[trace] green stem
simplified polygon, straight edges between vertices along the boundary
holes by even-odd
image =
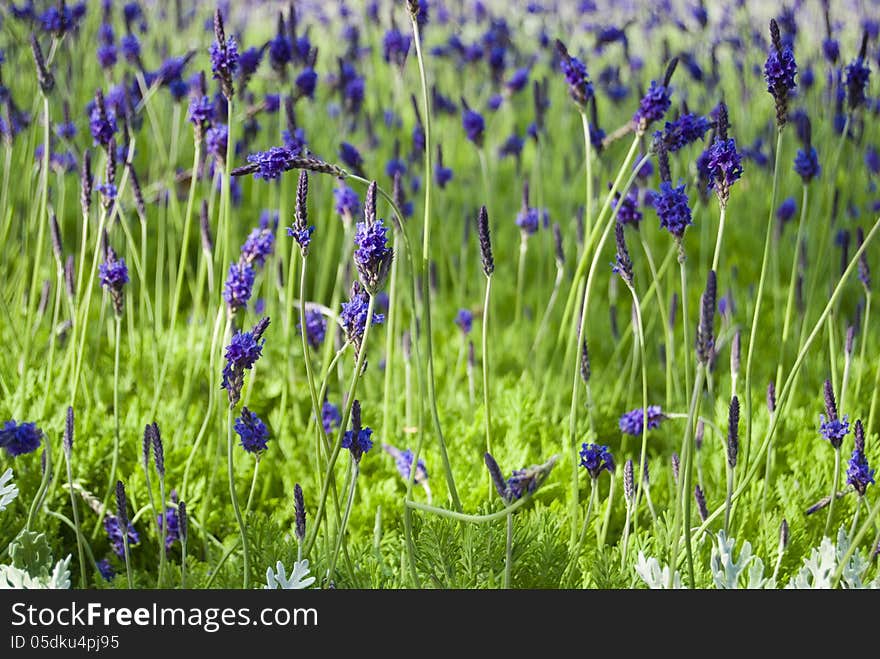
[[[327,575],[327,582],[332,584],[336,562],[344,540],[344,536],[352,508],[356,490],[356,485],[359,473],[359,465],[357,461],[352,458],[351,463],[351,470],[350,485],[346,507],[343,514],[342,521],[337,532],[337,537],[334,550]]]
[[[483,309],[482,328],[482,363],[483,385],[483,393],[485,413],[485,422],[486,452],[492,453],[491,434],[491,413],[489,389],[489,363],[488,340],[488,327],[490,298],[492,279],[492,275],[486,276],[486,285]]]
[[[752,367],[755,343],[757,335],[764,286],[766,278],[773,228],[774,216],[776,205],[782,143],[782,130],[780,129],[777,136],[776,150],[772,188],[761,268],[756,295],[747,351],[745,381],[746,429],[746,447],[747,453],[752,441],[752,400],[751,389]]]
[[[244,514],[245,519],[247,519],[251,509],[257,480],[260,461],[260,456],[259,454],[255,456],[255,463],[252,478]]]
[[[40,485],[29,509],[24,530],[30,531],[38,511],[42,505],[44,497],[50,482],[50,476],[52,472],[52,462],[50,441],[48,435],[44,435],[45,447],[43,453],[45,457],[45,464]]]
[[[783,320],[782,334],[780,342],[780,351],[775,382],[781,382],[784,357],[784,350],[787,343],[792,319],[799,262],[799,253],[803,235],[805,219],[807,214],[808,200],[808,187],[805,183],[803,186],[802,201],[795,241],[784,315]]]
[[[245,523],[240,510],[236,492],[234,475],[233,454],[234,447],[233,442],[233,411],[231,407],[227,410],[227,464],[229,488],[232,506],[239,528],[242,545],[243,559],[243,589],[248,589],[249,585],[249,557],[247,536]]]
[[[513,529],[514,517],[512,513],[508,513],[506,527],[506,541],[505,564],[503,587],[505,589],[510,589],[511,585],[511,581],[513,558]]]
[[[83,540],[81,531],[77,504],[73,488],[72,471],[69,452],[65,451],[65,457],[68,485],[71,502],[73,518],[77,542],[78,559],[80,567],[81,579],[81,588],[87,588],[87,581],[84,556],[83,547]]]
[[[107,488],[102,504],[106,508],[112,494],[117,478],[117,471],[121,444],[120,437],[119,404],[119,372],[122,316],[116,315],[114,319],[114,361],[113,394],[114,436],[113,450]],[[101,526],[102,519],[98,518],[92,535],[93,539]]]
[[[523,288],[525,273],[525,262],[528,242],[526,233],[522,230],[521,237],[519,255],[518,259],[515,304],[515,315],[514,313],[515,322],[520,323],[523,306]]]
[[[591,493],[587,509],[582,527],[578,537],[577,545],[579,548],[582,546],[591,517],[591,513],[596,504],[598,495],[597,478],[591,478]]]
[[[836,447],[835,450],[834,473],[833,471],[831,494],[828,508],[828,512],[824,529],[823,535],[828,536],[831,525],[835,500],[836,500],[840,474],[840,464],[841,460],[840,453],[840,447]]]

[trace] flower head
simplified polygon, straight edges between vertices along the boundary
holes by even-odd
[[[362,426],[361,421],[361,409],[359,400],[353,402],[351,413],[351,429],[344,433],[341,445],[344,448],[349,450],[355,462],[359,462],[363,455],[369,451],[373,445],[372,434],[373,432],[371,428]]]
[[[781,128],[786,123],[788,94],[796,88],[797,65],[790,44],[782,42],[778,24],[775,19],[770,19],[770,26],[771,41],[772,45],[764,66],[764,76],[767,83],[767,90],[773,96],[776,107],[776,115],[777,127]]]
[[[625,434],[636,436],[642,435],[644,416],[643,408],[638,408],[627,412],[622,415],[619,420],[619,426],[621,431]],[[649,430],[659,427],[660,423],[665,417],[660,406],[654,405],[647,408],[647,425]]]
[[[461,330],[464,335],[469,334],[472,328],[473,314],[470,310],[462,308],[458,312],[455,319],[455,323]]]
[[[234,421],[234,429],[240,438],[240,444],[245,451],[254,454],[259,454],[267,449],[267,442],[269,438],[269,432],[264,422],[254,413],[245,406],[242,409],[242,414]]]
[[[591,82],[585,65],[576,57],[571,56],[568,52],[566,47],[561,41],[557,40],[556,47],[560,57],[559,67],[568,85],[571,98],[582,108],[586,107],[594,93],[593,86]]]
[[[329,434],[334,428],[338,428],[341,422],[341,414],[339,409],[336,405],[325,400],[322,407],[322,423],[325,433]]]
[[[662,137],[669,152],[675,152],[698,140],[702,140],[711,125],[706,117],[689,113],[685,113],[672,122],[666,122]]]
[[[275,237],[273,231],[269,228],[255,228],[248,236],[241,249],[241,259],[246,264],[255,264],[259,267],[262,267],[269,256],[274,253],[274,245]]]
[[[230,404],[231,408],[238,402],[244,379],[244,371],[250,370],[262,354],[262,348],[265,342],[262,336],[269,324],[269,319],[264,317],[257,323],[251,332],[237,332],[232,338],[225,350],[226,363],[224,367],[221,388],[227,389]]]
[[[314,349],[318,349],[323,342],[326,334],[327,322],[326,318],[319,310],[307,308],[305,313],[306,331],[306,335],[309,345]],[[301,329],[301,323],[296,326]]]
[[[238,68],[239,56],[236,41],[233,36],[226,37],[223,24],[222,15],[218,7],[215,13],[214,20],[215,41],[210,45],[210,54],[213,78],[220,81],[223,94],[227,99],[231,99],[234,92],[232,78]]]
[[[870,468],[865,453],[865,445],[864,430],[861,420],[856,420],[854,428],[855,444],[846,474],[847,476],[847,483],[853,486],[860,496],[864,495],[868,485],[875,483],[874,476],[875,470]]]
[[[619,191],[615,192],[615,196],[611,203],[611,207],[616,213],[617,222],[623,225],[631,225],[637,229],[644,216],[639,208],[639,192],[637,187],[633,186],[622,199]]]
[[[32,453],[40,447],[43,433],[33,422],[18,423],[13,419],[4,423],[0,430],[0,447],[6,450],[7,454],[11,457]]]
[[[808,183],[814,178],[818,177],[821,172],[821,167],[818,160],[818,156],[815,147],[810,146],[798,150],[794,163],[795,172],[800,175],[804,183]]]
[[[121,316],[123,309],[124,297],[123,288],[125,284],[129,282],[128,270],[124,259],[117,257],[115,252],[112,248],[108,247],[106,253],[106,258],[105,262],[99,265],[99,279],[100,285],[108,291],[111,297],[116,315]]]
[[[528,494],[533,494],[544,482],[555,464],[558,457],[554,456],[544,463],[513,471],[509,479],[505,481],[496,461],[491,454],[486,453],[484,457],[487,468],[498,493],[504,503],[508,505]]]
[[[660,226],[667,230],[677,238],[683,237],[685,229],[692,224],[691,212],[684,184],[674,187],[667,180],[660,183],[660,191],[653,196],[653,206],[660,219]]]
[[[820,432],[823,438],[829,441],[834,449],[839,449],[845,437],[849,432],[849,426],[848,419],[846,415],[841,419],[838,415],[837,407],[832,385],[830,380],[826,379],[823,388],[826,415],[820,415]]]
[[[246,306],[251,296],[255,278],[255,272],[250,263],[245,260],[241,260],[231,264],[228,273],[223,292],[223,298],[229,306],[230,310],[234,312],[238,309]]]
[[[871,71],[866,62],[866,51],[868,35],[867,30],[864,34],[860,51],[859,56],[848,65],[845,69],[845,84],[847,92],[848,108],[852,111],[864,104],[867,99],[865,92],[867,87]]]
[[[597,478],[604,469],[612,474],[616,468],[608,446],[591,443],[583,443],[580,453],[580,465],[584,467],[593,479]]]
[[[677,58],[673,58],[668,65],[664,79],[662,83],[652,80],[648,90],[640,101],[639,108],[635,113],[632,120],[638,132],[644,133],[651,124],[662,119],[671,104],[671,91],[669,87],[669,83],[677,64]]]
[[[384,444],[383,449],[391,455],[395,460],[395,465],[403,480],[408,482],[410,478],[414,457],[413,453],[409,448],[403,451],[389,444]],[[427,487],[428,472],[424,460],[419,458],[413,478],[414,484],[423,484]]]
[[[481,147],[483,142],[483,135],[485,127],[485,121],[481,114],[465,106],[462,115],[462,124],[468,140],[475,144],[477,147]]]
[[[254,153],[247,156],[247,162],[254,167],[253,173],[254,179],[273,180],[280,178],[281,174],[292,168],[292,161],[295,155],[288,147],[275,146],[266,151]]]
[[[387,237],[388,229],[384,224],[382,219],[375,219],[375,182],[368,192],[367,202],[365,210],[365,221],[357,223],[354,241],[357,248],[354,252],[354,259],[361,281],[366,289],[371,294],[375,294],[384,283],[390,270],[391,263],[393,256],[393,249],[389,246]]]
[[[340,319],[343,328],[349,341],[359,346],[366,327],[369,304],[369,296],[359,282],[354,282],[351,287],[350,298],[348,302],[342,304]],[[373,313],[372,324],[381,324],[384,320],[384,315]]]
[[[344,218],[350,219],[358,216],[361,209],[361,203],[357,193],[353,189],[340,180],[334,190],[335,210],[337,214]]]
[[[124,557],[124,540],[122,526],[118,517],[114,515],[106,515],[103,522],[104,528],[113,547],[115,553],[120,557]],[[130,523],[126,523],[129,547],[140,542],[139,535],[135,528]]]

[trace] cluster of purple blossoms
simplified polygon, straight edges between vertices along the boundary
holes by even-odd
[[[661,136],[669,152],[675,152],[690,144],[703,139],[711,126],[710,122],[706,117],[685,112],[672,122],[666,122]]]
[[[99,279],[100,285],[108,291],[111,297],[116,315],[121,316],[123,308],[124,297],[123,288],[125,284],[129,282],[128,270],[124,258],[117,258],[115,251],[108,246],[106,253],[106,258],[105,262],[99,265]]]
[[[643,218],[643,214],[639,208],[639,192],[637,187],[633,186],[622,199],[620,193],[616,191],[611,206],[616,215],[617,222],[623,225],[630,225],[637,229]]]
[[[576,57],[571,56],[568,52],[566,47],[561,41],[557,40],[556,47],[560,57],[560,69],[564,76],[569,88],[569,93],[571,97],[581,108],[585,108],[594,94],[593,86],[590,80],[586,66]]]
[[[240,440],[240,444],[244,450],[250,453],[259,455],[267,449],[267,444],[269,437],[269,432],[264,422],[254,413],[245,406],[242,409],[242,414],[234,421],[234,429]]]
[[[782,41],[778,25],[775,19],[770,19],[771,49],[765,62],[764,73],[768,91],[772,96],[775,102],[777,127],[781,128],[786,123],[788,108],[788,95],[796,88],[797,67],[791,45]]]
[[[444,166],[443,161],[443,156],[442,147],[438,144],[437,153],[437,159],[435,163],[435,169],[434,173],[435,181],[442,190],[453,178],[453,169]]]
[[[338,428],[342,420],[339,408],[335,405],[325,400],[322,406],[322,416],[321,420],[325,434],[330,434],[334,428]]]
[[[355,345],[359,346],[366,328],[369,299],[368,295],[359,282],[354,282],[351,287],[350,300],[342,305],[340,316],[340,321],[345,332],[347,339]],[[372,324],[381,324],[384,320],[384,314],[373,313]]]
[[[801,176],[804,183],[808,183],[814,178],[818,177],[821,172],[821,166],[820,166],[816,149],[812,146],[805,146],[805,148],[798,150],[794,162],[794,168],[796,173]]]
[[[619,420],[619,429],[625,434],[633,436],[641,436],[643,429],[644,413],[643,408],[637,408],[623,414]],[[665,417],[659,405],[653,405],[647,407],[647,425],[649,430],[657,428]]]
[[[43,431],[32,422],[26,422],[18,423],[13,419],[4,423],[0,430],[0,447],[6,450],[7,454],[11,457],[32,453],[40,447]]]
[[[659,192],[652,197],[652,204],[660,219],[660,225],[678,239],[682,238],[687,227],[693,223],[687,195],[685,191],[685,185],[674,186],[668,181],[663,181],[660,185]]]
[[[226,302],[229,308],[233,313],[239,309],[246,306],[251,297],[256,274],[254,268],[246,261],[240,260],[231,264],[229,269],[228,274],[223,291],[223,298]]]
[[[482,146],[485,127],[485,122],[483,116],[477,112],[472,110],[465,105],[462,114],[462,124],[468,140],[475,144],[478,148]]]
[[[513,471],[511,477],[505,481],[499,466],[493,456],[488,452],[484,454],[484,459],[492,481],[502,501],[507,505],[522,498],[525,494],[533,494],[547,478],[556,461],[556,457],[551,458],[548,462]]]
[[[409,448],[403,451],[389,444],[384,444],[383,447],[395,460],[395,465],[399,473],[403,480],[408,482],[410,478],[414,457],[413,453]],[[424,460],[419,459],[416,466],[415,474],[413,474],[413,482],[416,484],[422,484],[427,487],[428,472]]]
[[[307,67],[298,74],[295,80],[295,83],[299,96],[307,98],[314,98],[314,95],[318,79],[318,75],[312,67]]]
[[[373,432],[372,428],[362,426],[361,417],[361,408],[359,400],[354,400],[351,411],[351,429],[345,432],[341,443],[341,447],[349,450],[354,461],[359,462],[364,454],[368,452],[373,446],[372,434]]]
[[[119,519],[116,515],[106,515],[103,522],[104,528],[113,547],[114,552],[121,558],[124,557],[124,543],[125,541]],[[131,523],[127,523],[127,533],[129,546],[140,543],[140,538],[138,533]]]
[[[455,319],[455,323],[460,329],[464,336],[471,332],[473,319],[473,313],[467,309],[463,308],[458,311]]]
[[[290,170],[293,166],[293,160],[297,155],[289,147],[275,146],[266,151],[253,153],[247,156],[247,161],[253,170],[253,175],[255,179],[262,179],[267,181],[279,179],[283,173]]]
[[[274,253],[274,247],[275,237],[272,229],[267,227],[263,228],[255,228],[248,236],[241,248],[241,257],[243,264],[255,264],[259,267],[263,267],[266,259]],[[254,283],[251,277],[251,285]]]
[[[354,259],[362,284],[371,294],[375,294],[385,281],[389,272],[393,256],[393,249],[389,246],[387,237],[388,229],[380,218],[370,223],[366,222],[357,223],[354,241],[357,248],[354,252]]]
[[[340,180],[334,190],[335,210],[337,214],[344,219],[350,220],[358,216],[361,209],[361,203],[358,194],[349,186]]]
[[[319,310],[313,309],[307,309],[305,313],[306,331],[307,340],[310,346],[314,349],[318,349],[325,339],[327,325],[327,321],[325,317]],[[297,328],[301,330],[301,323],[297,323]]]
[[[717,137],[708,150],[709,156],[706,164],[708,176],[708,187],[715,190],[722,205],[726,205],[731,187],[741,176],[743,172],[742,157],[737,148],[734,138],[721,139]]]
[[[860,420],[856,420],[854,428],[855,445],[848,465],[847,474],[847,483],[853,486],[853,487],[860,496],[864,496],[866,490],[868,485],[875,483],[874,475],[876,470],[870,468],[865,453],[865,444],[864,429]]]
[[[607,470],[610,474],[614,474],[615,466],[613,458],[608,446],[591,443],[583,443],[580,452],[580,465],[586,469],[592,479],[597,479],[603,470]]]
[[[641,99],[638,110],[634,114],[632,120],[638,131],[643,133],[651,124],[662,119],[671,105],[671,92],[667,84],[660,84],[656,80],[652,80],[649,88],[645,95]]]
[[[867,100],[865,92],[868,84],[871,71],[866,62],[866,52],[868,36],[868,32],[865,31],[863,38],[859,56],[848,65],[845,69],[845,85],[847,92],[848,108],[852,111],[865,104]]]
[[[385,62],[395,64],[401,67],[404,67],[411,45],[412,39],[409,35],[405,35],[395,27],[393,27],[385,33],[383,40],[383,55]]]
[[[832,385],[830,380],[825,380],[823,389],[826,414],[820,415],[820,432],[823,438],[829,441],[834,449],[839,449],[845,437],[849,432],[850,428],[847,416],[845,414],[841,420],[838,415],[838,411]]]
[[[263,335],[269,324],[269,319],[265,316],[257,323],[252,331],[246,332],[238,331],[232,338],[225,350],[226,363],[223,369],[221,387],[227,390],[230,407],[234,407],[239,399],[244,380],[244,372],[251,369],[261,355],[263,346],[265,342]]]

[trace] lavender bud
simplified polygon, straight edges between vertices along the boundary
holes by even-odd
[[[295,524],[295,535],[298,541],[302,543],[305,537],[306,527],[306,513],[302,489],[299,483],[295,483],[294,492]]]
[[[471,371],[474,369],[476,364],[474,343],[471,339],[468,343],[468,367]]]
[[[734,335],[731,343],[730,362],[731,376],[733,377],[737,376],[740,370],[741,358],[741,335],[740,330],[737,330]]]
[[[83,154],[81,173],[81,205],[83,216],[86,217],[89,215],[91,206],[91,199],[93,187],[93,178],[91,170],[91,158],[90,151],[86,150]]]
[[[845,351],[847,355],[852,356],[853,352],[854,342],[854,336],[855,330],[854,326],[850,325],[847,329],[845,345]]]
[[[858,279],[863,285],[867,292],[870,288],[870,270],[867,259],[866,252],[862,251],[859,257],[858,264]],[[858,227],[856,235],[857,237],[857,248],[861,251],[864,243],[864,233],[862,227]]]
[[[73,409],[70,405],[67,410],[65,428],[63,438],[63,448],[68,459],[70,459],[74,437],[74,413]]]
[[[580,372],[581,378],[585,384],[589,383],[591,375],[591,367],[588,346],[585,338],[582,343],[582,347],[580,361]]]
[[[185,501],[180,501],[178,504],[178,521],[180,538],[182,543],[185,544],[188,538],[188,517]]]
[[[485,276],[489,277],[493,274],[495,265],[492,253],[489,225],[489,220],[486,206],[481,206],[478,216],[477,224],[481,254],[482,266]]]
[[[860,419],[854,423],[854,450],[864,453],[865,449],[865,443],[864,428]]]
[[[73,255],[69,255],[65,264],[65,282],[68,296],[73,300],[75,297],[75,263]]]
[[[715,270],[709,270],[706,289],[701,299],[700,320],[697,333],[697,353],[698,361],[704,365],[708,364],[711,357],[714,345],[714,316],[716,304],[716,294],[717,284]]]
[[[60,230],[56,214],[53,212],[50,216],[50,220],[51,240],[53,252],[56,259],[60,265],[63,259],[63,251]]]
[[[780,554],[786,549],[788,545],[790,540],[790,536],[789,527],[787,520],[783,518],[780,528],[780,535],[779,548]]]
[[[157,472],[161,479],[165,477],[165,470],[164,449],[158,425],[154,422],[151,424],[152,428],[151,436],[155,466]]]
[[[122,529],[124,534],[126,529],[129,527],[129,522],[127,506],[127,502],[124,484],[118,480],[116,484],[116,491],[115,489],[117,508],[117,516],[120,529]]]
[[[729,408],[729,417],[727,447],[727,456],[728,466],[732,469],[736,467],[739,447],[738,440],[738,431],[740,412],[740,406],[738,398],[735,394],[731,400]]]
[[[146,473],[148,469],[150,458],[150,454],[153,444],[152,437],[153,429],[151,424],[146,424],[144,431],[142,445],[142,465]]]
[[[702,448],[705,432],[705,425],[703,419],[698,419],[695,431],[695,447],[697,451],[700,451]]]
[[[679,457],[677,452],[673,452],[671,459],[673,475],[675,482],[677,483],[679,479],[680,461]]]
[[[200,218],[200,230],[202,246],[204,253],[210,258],[213,253],[214,247],[208,212],[208,205],[206,200],[203,200],[201,205]]]
[[[555,254],[558,268],[562,268],[565,262],[565,256],[563,246],[563,240],[560,225],[555,222],[552,227],[554,239],[555,250]]]
[[[670,304],[669,317],[669,327],[672,331],[675,327],[678,307],[679,298],[677,292],[673,292]]]
[[[634,484],[633,463],[631,459],[628,459],[625,464],[624,469],[624,495],[627,501],[629,502],[633,501],[634,489]]]
[[[768,384],[766,397],[768,410],[771,415],[775,413],[776,409],[776,394],[775,383],[771,380]]]
[[[493,483],[499,495],[506,504],[507,501],[507,487],[498,464],[490,453],[486,452],[484,456],[485,463]]]
[[[823,393],[826,413],[829,421],[833,421],[838,419],[838,412],[832,384],[830,379],[825,379],[823,386]]]
[[[633,264],[626,245],[624,234],[624,225],[617,220],[615,223],[615,235],[617,251],[616,254],[616,263],[613,267],[613,272],[619,275],[628,287],[632,288],[634,275],[633,270]]]
[[[127,162],[127,167],[129,174],[130,181],[137,211],[140,218],[143,222],[146,217],[146,212],[145,203],[141,187],[135,170],[131,162]]]
[[[694,494],[696,501],[699,514],[702,521],[705,522],[708,517],[708,510],[704,493],[698,483],[695,487]]]
[[[401,337],[403,357],[406,362],[409,362],[411,357],[411,344],[412,344],[410,332],[408,330],[403,332]]]
[[[38,306],[37,314],[41,317],[45,314],[48,305],[51,288],[51,282],[48,280],[44,280],[41,291],[41,295]]]
[[[44,95],[50,93],[54,87],[54,76],[47,70],[42,50],[36,36],[32,33],[30,37],[31,48],[33,57],[36,67],[39,85]],[[47,144],[44,148],[48,148]]]

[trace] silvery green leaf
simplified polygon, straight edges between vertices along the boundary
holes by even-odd
[[[804,560],[804,565],[786,587],[793,589],[831,589],[833,578],[840,562],[849,548],[851,540],[842,526],[838,533],[836,547],[827,536],[822,541],[819,547],[812,549],[810,557]],[[841,577],[843,586],[848,589],[855,589],[876,588],[880,587],[880,580],[876,580],[872,583],[866,584],[862,581],[862,576],[869,564],[860,552],[855,552],[847,564],[843,569]]]
[[[774,589],[776,584],[774,577],[764,578],[764,564],[760,557],[754,557],[749,568],[747,589]]]
[[[57,562],[50,575],[33,576],[26,571],[10,565],[0,565],[0,589],[70,589],[70,576],[69,565],[72,555],[68,555],[65,559]]]
[[[267,568],[267,584],[263,589],[304,589],[310,586],[315,581],[315,577],[309,577],[309,563],[307,559],[303,559],[294,563],[291,576],[288,579],[283,563],[278,560],[274,572],[272,567]]]
[[[0,512],[4,511],[16,498],[18,494],[18,489],[16,485],[12,483],[13,473],[11,468],[7,468],[5,472],[0,477]]]
[[[640,551],[635,568],[637,573],[642,580],[647,584],[650,589],[667,589],[669,584],[670,568],[666,566],[661,567],[658,560],[653,557],[646,559],[643,552]],[[680,574],[676,571],[673,578],[673,589],[682,589]]]
[[[711,568],[716,588],[721,589],[739,589],[740,576],[753,558],[751,554],[751,546],[749,542],[744,542],[738,558],[734,558],[733,553],[735,546],[735,539],[726,537],[726,533],[722,531],[717,534],[715,546],[712,551],[711,562]],[[761,565],[761,575],[763,572],[763,565]]]

